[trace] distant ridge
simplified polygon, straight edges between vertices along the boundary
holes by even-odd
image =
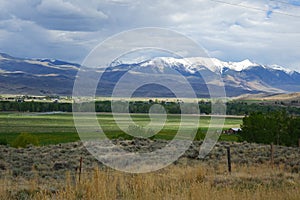
[[[175,70],[185,77],[194,89],[198,97],[209,97],[207,85],[218,88],[216,77],[221,77],[225,84],[227,96],[231,97],[249,94],[271,94],[300,92],[300,73],[277,65],[265,66],[246,60],[239,62],[226,62],[213,58],[206,58],[198,57],[181,59],[170,57],[158,57],[148,60],[129,62],[115,61],[105,72],[97,91],[97,96],[110,96],[114,86],[123,74],[127,73],[144,78],[149,78],[150,75],[164,75],[166,78],[170,70]],[[53,59],[26,59],[13,57],[4,53],[0,53],[0,94],[30,94],[43,95],[47,94],[64,95],[71,95],[75,78],[80,66],[79,64]],[[142,88],[134,94],[137,96],[146,97],[172,97],[172,93],[155,85],[151,85]],[[85,68],[94,74],[99,73],[99,69],[97,72],[93,69]],[[203,76],[210,78],[208,83],[204,81]],[[133,73],[138,70],[140,73]],[[146,71],[152,74],[146,73]]]
[[[239,96],[234,99],[239,100],[255,100],[278,101],[299,101],[300,103],[300,92],[296,92],[292,93],[276,94],[268,94],[264,93],[256,94],[246,94]]]

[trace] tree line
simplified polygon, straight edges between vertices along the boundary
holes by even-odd
[[[56,111],[71,112],[72,110],[72,104],[70,103],[62,103],[42,102],[32,102],[34,101],[28,102],[24,102],[6,101],[0,101],[0,111],[9,111],[28,112],[49,112]]]
[[[241,125],[242,131],[240,134],[245,141],[250,142],[269,144],[273,143],[274,144],[288,146],[297,146],[300,138],[300,118],[289,114],[285,110],[272,112],[266,114],[261,112],[254,112],[243,118],[243,124]]]
[[[36,102],[32,101],[28,102],[4,101],[0,101],[0,111],[7,111],[30,112],[50,112],[54,111],[71,112],[72,110],[72,103],[50,102]],[[272,105],[262,105],[253,103],[249,104],[245,102],[229,102],[225,104],[227,105],[226,114],[231,115],[247,115],[254,112],[268,113],[273,112],[279,112],[283,110],[290,114],[295,115],[300,115],[300,107],[287,107]],[[128,103],[129,107],[128,109],[130,113],[148,113],[151,106],[155,104],[159,104],[163,106],[167,113],[172,114],[181,114],[181,106],[188,105],[187,103],[177,102],[164,102],[166,101],[157,102],[150,100],[148,101],[132,101]],[[74,105],[79,107],[83,110],[94,110],[97,112],[112,112],[111,107],[111,101],[96,101],[95,103],[87,102]],[[211,102],[199,101],[198,106],[200,113],[205,114],[211,114]],[[193,108],[194,105],[190,107],[188,106],[190,113],[194,113],[197,108]],[[123,102],[119,101],[120,107],[123,107],[127,105],[127,102]],[[119,112],[127,112],[124,110],[120,109]]]

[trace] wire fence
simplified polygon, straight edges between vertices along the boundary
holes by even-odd
[[[81,181],[81,178],[92,178],[96,170],[100,170],[106,174],[107,176],[116,177],[120,176],[125,177],[134,177],[136,174],[124,173],[119,173],[115,170],[105,166],[98,162],[97,165],[89,166],[85,164],[85,157],[80,156],[74,161],[77,163],[75,168],[71,169],[62,167],[58,171],[52,170],[37,170],[32,166],[31,170],[26,171],[17,173],[10,169],[1,172],[0,175],[0,187],[16,187],[16,181],[18,186],[28,186],[30,180],[35,180],[37,184],[45,182],[48,179],[52,181],[55,180],[62,183],[69,177],[73,184],[75,184]],[[235,169],[232,163],[237,164],[257,164],[261,163],[269,164],[271,168],[275,165],[286,164],[283,158],[282,162],[279,157],[280,156],[277,151],[284,147],[273,145],[265,145],[257,147],[252,146],[247,143],[245,148],[247,148],[249,152],[253,151],[254,155],[250,155],[234,144],[222,146],[217,147],[203,162],[214,161],[218,164],[222,166],[226,169],[226,164],[227,166],[228,173],[234,172]],[[292,149],[295,154],[293,158],[300,161],[300,148],[290,148],[286,147],[287,150]],[[163,176],[165,172],[155,172],[157,176]],[[254,157],[256,151],[260,156]],[[209,158],[209,156],[215,156],[213,159]],[[264,159],[260,159],[261,156]],[[256,161],[251,163],[250,161]],[[170,176],[169,178],[175,178]]]

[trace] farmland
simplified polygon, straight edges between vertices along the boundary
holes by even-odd
[[[238,135],[221,135],[219,141],[208,155],[202,159],[198,157],[201,144],[212,117],[208,115],[199,116],[200,120],[198,130],[200,134],[189,148],[179,159],[169,166],[154,172],[143,174],[129,174],[112,169],[100,162],[85,149],[76,131],[72,113],[53,112],[41,113],[1,112],[0,117],[0,142],[9,144],[0,146],[0,199],[120,199],[200,199],[260,199],[298,199],[300,192],[299,174],[300,170],[300,148],[295,147],[275,146],[273,164],[270,165],[270,145],[240,142]],[[149,139],[130,138],[118,127],[111,113],[97,113],[97,119],[107,137],[116,145],[128,152],[142,152],[164,148],[175,135],[180,124],[180,115],[168,113],[165,125],[159,133]],[[13,148],[11,144],[23,133],[27,133],[37,138],[40,144],[36,147],[31,145],[26,148]],[[239,127],[242,123],[243,116],[226,116],[224,128]],[[140,113],[131,114],[132,119],[137,125],[144,126],[150,122],[149,115]],[[227,147],[231,147],[232,173],[227,172],[227,162],[226,151]],[[125,124],[129,122],[124,114],[118,114],[118,118]],[[83,158],[82,173],[79,174],[80,158]],[[195,116],[187,114],[186,118],[192,120]],[[219,128],[221,124],[216,124],[213,130]],[[86,127],[92,126],[88,120]]]
[[[52,114],[46,113],[0,113],[0,141],[5,141],[9,144],[21,133],[29,133],[37,137],[41,145],[55,144],[78,141],[79,137],[74,126],[73,115],[70,113],[56,113]],[[126,135],[117,125],[112,115],[107,113],[98,113],[97,116],[98,121],[108,138],[126,137]],[[172,139],[178,128],[180,121],[180,115],[168,115],[166,123],[162,130],[154,137],[157,139]],[[239,127],[242,122],[242,118],[238,116],[228,116],[225,121],[224,128]],[[137,124],[142,125],[149,123],[149,116],[146,114],[132,114],[131,117]],[[207,130],[211,117],[209,116],[201,116],[199,127],[203,133]],[[237,139],[227,136],[221,136],[223,140]],[[126,119],[124,116],[123,122],[126,123]]]

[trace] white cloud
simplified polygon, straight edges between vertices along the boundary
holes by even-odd
[[[32,57],[57,57],[67,60],[71,59],[80,62],[88,52],[102,40],[116,33],[133,28],[154,26],[159,27],[170,28],[185,34],[205,47],[211,55],[224,60],[243,60],[247,58],[259,63],[268,64],[278,64],[300,70],[300,15],[300,7],[297,1],[287,1],[283,4],[278,1],[258,0],[230,0],[223,3],[205,0],[190,0],[179,2],[168,0],[140,1],[120,0],[93,0],[89,1],[73,0],[13,0],[9,1],[0,1],[0,50],[14,55]]]
[[[81,9],[78,7],[69,2],[58,0],[53,0],[49,1],[47,0],[43,0],[36,8],[38,9],[36,10],[42,14],[43,14],[51,16],[58,16],[58,18],[61,14],[61,18],[62,17],[75,14],[77,15],[81,13]]]

